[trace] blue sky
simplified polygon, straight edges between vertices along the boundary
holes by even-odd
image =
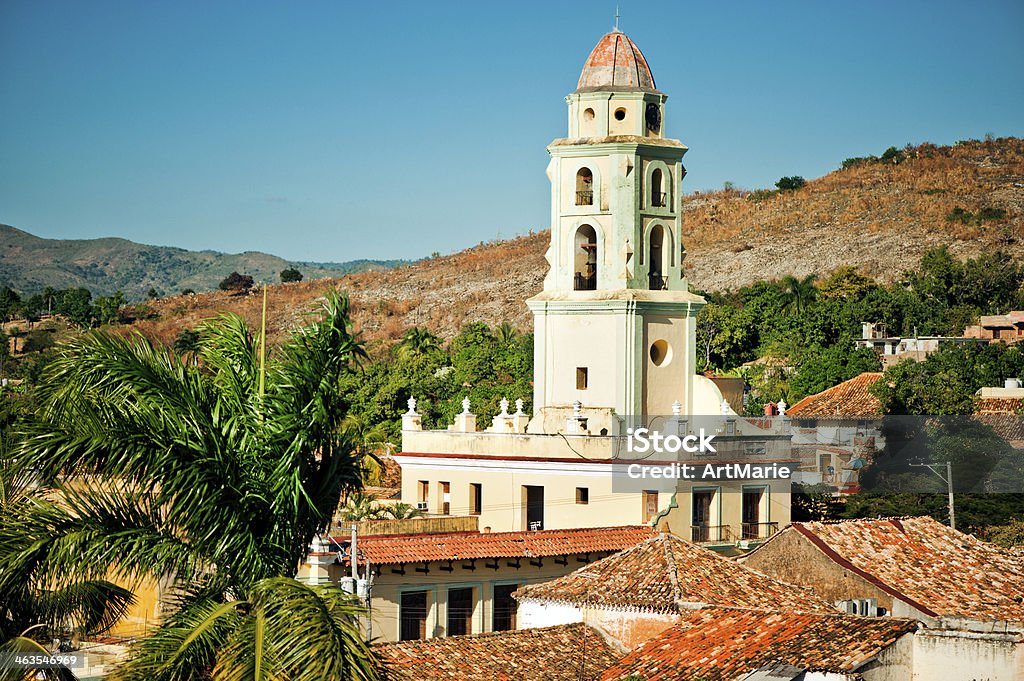
[[[123,237],[146,243],[225,251],[262,250],[294,260],[340,261],[356,258],[418,257],[549,226],[546,143],[565,133],[565,95],[573,90],[584,59],[613,21],[615,1],[422,2],[123,0],[0,0],[0,221],[49,238]],[[688,145],[686,191],[721,187],[726,180],[750,188],[769,186],[782,175],[821,176],[847,157],[881,152],[890,145],[1024,134],[1024,2],[888,2],[736,1],[727,3],[621,1],[621,27],[645,53],[659,88],[669,95],[665,129]]]

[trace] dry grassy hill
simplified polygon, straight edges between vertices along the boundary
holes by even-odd
[[[1024,139],[1010,138],[992,141],[962,143],[952,147],[925,145],[906,149],[901,163],[868,162],[810,181],[799,190],[763,197],[737,191],[693,194],[685,198],[684,239],[688,252],[686,264],[691,285],[704,290],[731,290],[756,280],[790,274],[826,273],[842,265],[854,265],[871,276],[888,282],[915,264],[926,250],[944,244],[961,257],[973,256],[987,249],[1000,248],[1024,257]],[[270,331],[277,336],[301,321],[301,316],[329,286],[339,286],[352,294],[356,324],[370,342],[394,340],[409,326],[421,325],[448,339],[466,321],[481,320],[493,325],[507,320],[526,330],[532,322],[523,300],[540,290],[546,266],[543,256],[550,235],[543,233],[478,247],[391,270],[269,288]],[[136,324],[143,333],[167,341],[221,310],[233,310],[256,324],[259,315],[260,297],[212,293],[168,298],[153,304],[159,318]],[[984,210],[1003,212],[1002,217],[975,219]],[[968,214],[962,221],[947,218],[958,207]]]

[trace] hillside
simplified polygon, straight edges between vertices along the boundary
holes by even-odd
[[[120,289],[129,300],[143,300],[151,287],[163,296],[189,288],[197,291],[214,290],[222,279],[233,271],[252,275],[256,281],[278,282],[280,271],[294,265],[308,278],[337,277],[348,273],[396,265],[398,261],[379,261],[357,260],[344,263],[292,263],[275,256],[258,252],[227,254],[211,251],[196,252],[178,248],[143,245],[119,238],[76,240],[44,239],[7,225],[0,225],[0,285],[10,286],[23,294],[32,294],[48,286],[58,289],[83,286],[96,295],[109,295]]]
[[[906,151],[901,163],[868,162],[812,180],[799,190],[760,198],[736,190],[685,196],[684,238],[688,253],[686,264],[691,285],[702,290],[734,289],[757,280],[791,274],[826,273],[842,265],[853,265],[879,280],[891,281],[916,264],[926,250],[944,244],[962,258],[999,247],[1024,258],[1024,140],[1014,138],[984,142],[969,142],[950,147],[923,145]],[[272,331],[277,334],[299,322],[302,314],[329,285],[347,289],[355,302],[355,320],[368,340],[394,340],[409,326],[422,325],[449,339],[464,321],[481,320],[493,325],[507,320],[526,330],[532,322],[523,300],[539,290],[547,267],[543,256],[550,234],[544,232],[383,271],[348,275],[340,279],[270,287],[269,306]],[[141,331],[166,340],[224,308],[239,312],[256,324],[260,306],[257,296],[234,297],[215,293],[171,298],[155,303],[161,318],[138,324]],[[957,207],[976,217],[985,209],[1004,211],[1001,218],[947,220]]]

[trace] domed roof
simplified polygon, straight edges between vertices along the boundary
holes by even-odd
[[[601,90],[615,90],[656,91],[654,79],[646,60],[639,49],[625,34],[615,30],[603,36],[590,54],[586,61],[579,79],[577,92]]]

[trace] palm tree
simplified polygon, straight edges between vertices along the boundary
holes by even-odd
[[[508,346],[518,337],[519,333],[517,329],[512,324],[507,321],[503,321],[496,329],[496,336],[502,346]]]
[[[360,492],[357,492],[349,496],[345,506],[340,511],[340,519],[344,521],[357,521],[379,519],[384,515],[385,511],[376,501],[374,496]]]
[[[441,350],[440,339],[426,329],[418,327],[412,327],[405,332],[398,346],[398,352],[404,357],[426,355]]]
[[[36,486],[30,510],[0,519],[0,594],[32,584],[66,588],[105,578],[113,570],[130,578],[168,579],[176,586],[169,616],[147,637],[140,640],[113,679],[153,681],[195,679],[373,679],[377,669],[358,626],[359,607],[336,588],[307,586],[292,580],[315,535],[327,528],[341,496],[361,485],[358,455],[341,426],[346,401],[338,386],[354,361],[366,355],[351,332],[347,298],[333,293],[325,302],[319,319],[296,333],[263,363],[263,351],[240,317],[227,314],[201,327],[197,361],[189,362],[139,336],[119,337],[93,331],[62,347],[40,388],[40,406],[11,457],[16,471],[33,473]]]
[[[397,502],[393,504],[384,505],[384,512],[388,517],[399,520],[416,518],[424,516],[424,512],[410,504],[402,502]]]
[[[807,306],[817,295],[817,288],[813,285],[817,275],[812,274],[800,279],[792,275],[787,275],[782,278],[781,282],[784,298],[783,310],[791,314],[801,314]]]

